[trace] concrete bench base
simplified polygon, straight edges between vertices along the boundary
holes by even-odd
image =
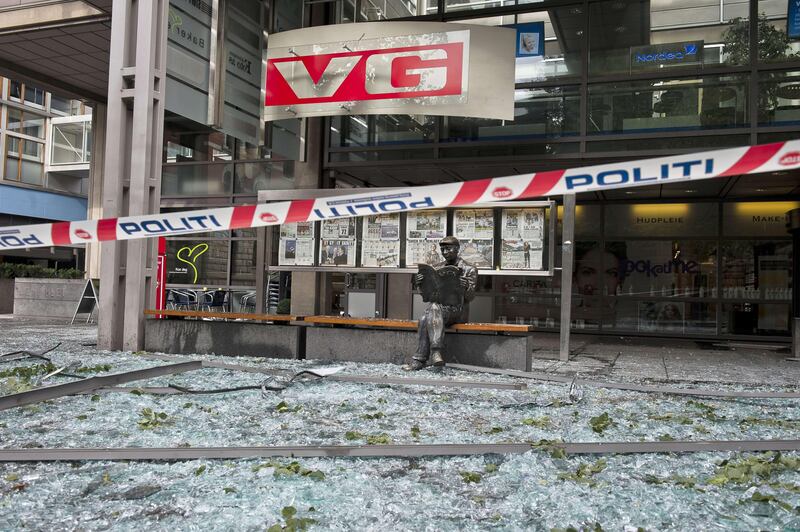
[[[303,352],[302,339],[303,328],[294,326],[215,321],[187,320],[148,319],[145,323],[145,349],[149,351],[179,354],[212,354],[240,356],[257,356],[275,358],[295,358]]]
[[[334,328],[326,327],[307,327],[305,358],[322,360],[401,364],[407,362],[416,351],[417,345],[417,331],[381,329]],[[532,344],[530,335],[513,336],[463,332],[445,334],[445,355],[448,362],[467,364],[498,368],[530,371]]]

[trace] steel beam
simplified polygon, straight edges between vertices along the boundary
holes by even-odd
[[[0,410],[4,410],[66,396],[84,393],[104,387],[109,387],[128,382],[153,378],[165,375],[171,375],[203,368],[199,360],[180,363],[167,365],[104,376],[92,377],[68,383],[44,387],[20,393],[0,397]]]
[[[728,398],[786,399],[800,399],[800,392],[775,392],[716,390],[708,390],[693,388],[682,388],[663,386],[656,386],[586,380],[582,379],[575,379],[575,385],[639,392],[654,393],[688,396]],[[472,371],[489,373],[522,378],[569,384],[573,382],[574,377],[521,371],[491,368],[461,364],[447,364],[450,368]]]
[[[548,451],[559,449],[570,455],[603,454],[728,452],[800,451],[800,440],[735,440],[731,441],[619,442],[555,443],[540,447],[525,443],[377,445],[359,446],[287,446],[263,447],[147,448],[62,448],[38,449],[0,449],[0,462],[89,461],[137,460],[141,461],[158,460],[236,459],[283,457],[290,458],[307,457],[362,457],[383,458],[394,457],[461,456],[496,454],[523,454],[530,451]]]

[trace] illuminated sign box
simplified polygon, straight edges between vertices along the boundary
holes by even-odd
[[[631,71],[651,70],[668,67],[698,65],[703,64],[703,54],[704,40],[661,44],[630,47],[630,67]]]
[[[292,30],[269,36],[265,85],[265,114],[267,120],[314,116],[380,114],[417,114],[463,116],[513,120],[515,30],[511,29],[439,23],[382,22],[349,24]]]

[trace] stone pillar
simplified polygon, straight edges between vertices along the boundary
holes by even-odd
[[[92,110],[92,143],[91,148],[92,157],[90,162],[87,219],[99,219],[104,217],[102,208],[103,186],[103,172],[105,153],[106,113],[107,109],[105,104],[95,104]],[[101,247],[99,243],[86,244],[86,278],[99,280],[101,259],[100,251]]]
[[[158,212],[160,198],[165,86],[168,0],[114,0],[109,61],[109,77],[102,201],[103,217],[110,217],[143,215]],[[126,241],[110,241],[100,244],[103,260],[100,269],[100,312],[98,332],[98,348],[138,350],[144,346],[144,308],[151,307],[154,298],[157,248],[156,238]]]
[[[411,288],[412,274],[399,274],[391,273],[387,275],[387,292],[386,317],[396,319],[410,319],[412,303],[411,296]]]
[[[297,189],[315,189],[320,187],[321,179],[324,135],[323,128],[324,118],[307,118],[306,142],[307,156],[305,162],[295,162],[295,183]],[[320,310],[320,297],[319,280],[320,274],[313,272],[292,272],[292,281],[291,315],[311,315],[318,314]]]

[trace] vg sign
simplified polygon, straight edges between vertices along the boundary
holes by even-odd
[[[302,29],[280,33],[270,37],[267,60],[265,109],[268,120],[307,116],[398,113],[409,114],[439,114],[513,119],[514,32],[505,29],[433,23],[365,23]]]

